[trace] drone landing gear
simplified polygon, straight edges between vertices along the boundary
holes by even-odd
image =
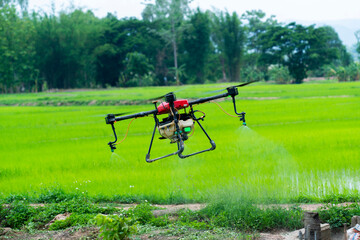
[[[216,144],[215,143],[210,137],[205,130],[201,124],[200,125],[199,119],[195,118],[194,119],[198,124],[206,136],[209,140],[211,145],[211,148],[207,149],[201,151],[186,155],[182,155],[182,152],[181,152],[177,155],[181,158],[185,158],[199,154],[205,152],[214,150],[216,148]],[[203,120],[203,118],[200,119]],[[178,145],[179,147],[179,142]]]
[[[160,159],[175,155],[177,155],[181,158],[185,158],[199,154],[205,152],[215,150],[216,146],[215,142],[211,139],[199,121],[200,120],[204,120],[205,114],[197,119],[194,114],[195,112],[191,106],[191,112],[188,114],[183,114],[177,115],[177,112],[173,118],[176,131],[174,137],[168,137],[172,143],[176,142],[178,150],[177,151],[154,159],[150,159],[150,154],[155,134],[157,128],[161,129],[164,124],[168,126],[170,124],[166,124],[168,119],[164,119],[161,123],[157,118],[156,114],[154,114],[155,124],[151,139],[149,148],[148,152],[146,156],[146,160],[148,163],[153,162]],[[186,155],[182,154],[184,150],[184,141],[188,139],[187,132],[183,129],[185,129],[183,125],[179,126],[180,119],[190,119],[195,121],[200,127],[210,142],[211,147],[207,149]],[[193,127],[187,127],[192,129]],[[160,138],[164,140],[164,137]]]
[[[154,138],[155,134],[158,124],[158,120],[155,114],[154,113],[155,123],[154,129],[153,131],[149,148],[148,152],[146,156],[146,162],[150,163],[160,159],[175,155],[181,154],[184,150],[184,144],[182,138],[180,134],[178,134],[178,149],[176,152],[165,155],[157,158],[151,159],[150,158],[150,154]]]

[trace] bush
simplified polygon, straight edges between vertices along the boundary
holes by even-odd
[[[3,219],[2,225],[6,227],[12,227],[10,228],[20,229],[35,213],[35,209],[29,205],[29,203],[22,201],[14,201],[14,202],[10,204],[8,208],[3,208],[1,211],[1,215],[4,220]]]
[[[64,213],[66,212],[84,214],[97,213],[108,214],[120,211],[119,209],[109,207],[107,208],[100,207],[96,204],[91,203],[86,197],[79,197],[77,198],[72,199],[69,201],[62,202],[58,205],[64,210],[60,213]]]
[[[283,66],[272,66],[270,70],[269,71],[269,79],[279,84],[283,84],[290,83],[291,79],[292,79],[290,74],[288,68]]]
[[[243,69],[242,68],[241,75],[241,79],[244,81],[253,81],[255,80],[260,81],[264,79],[265,77],[264,73],[258,69],[253,67],[247,67]]]
[[[346,69],[343,67],[339,67],[336,71],[336,75],[339,82],[349,81],[348,80],[348,75]]]
[[[349,80],[352,81],[358,81],[360,78],[360,63],[354,63],[350,64],[347,68],[346,66],[346,70]]]
[[[142,224],[146,224],[151,222],[153,220],[154,216],[152,212],[155,208],[150,204],[151,203],[146,202],[138,205],[134,208],[130,210],[129,211],[130,214],[132,214],[136,221],[137,221]]]
[[[99,236],[99,237],[103,237],[104,240],[111,239],[128,239],[129,236],[137,232],[137,230],[134,219],[125,217],[124,215],[118,216],[120,215],[111,215],[107,216],[100,214],[98,214],[92,221],[92,223],[97,225],[100,226],[100,230],[101,232]]]
[[[41,193],[40,193],[38,198],[38,202],[43,203],[58,203],[66,200],[71,197],[67,194],[65,192],[61,187],[57,186],[54,187],[42,189]]]
[[[161,216],[156,218],[155,217],[150,220],[150,224],[153,226],[158,227],[163,227],[169,225],[171,223],[167,215],[163,215],[165,216]]]
[[[40,229],[44,227],[49,221],[53,219],[56,215],[61,214],[68,212],[75,214],[70,220],[72,224],[76,224],[80,221],[80,217],[75,221],[73,218],[80,215],[94,215],[98,213],[108,214],[121,211],[118,209],[109,207],[107,208],[103,208],[96,205],[87,200],[86,198],[82,197],[58,203],[46,204],[48,205],[35,208],[31,207],[28,203],[21,201],[15,201],[8,206],[10,207],[1,210],[0,215],[0,222],[4,226],[8,226],[14,228],[21,228],[25,224],[27,224],[27,227],[31,229]]]
[[[327,205],[320,208],[319,215],[320,219],[324,222],[325,222],[329,223],[332,228],[340,227],[344,224],[350,224],[352,216],[356,215],[360,215],[360,204],[356,203],[355,203],[345,206],[339,206],[331,204],[327,204]]]

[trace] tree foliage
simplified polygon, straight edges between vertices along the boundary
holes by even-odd
[[[285,26],[278,25],[271,27],[262,37],[262,51],[261,60],[267,64],[280,64],[288,67],[291,76],[294,77],[296,83],[301,83],[303,79],[307,77],[307,71],[316,69],[335,60],[340,58],[339,48],[343,47],[337,35],[331,27],[322,27],[316,28],[312,25],[307,27],[295,23],[291,23]]]
[[[0,84],[0,88],[2,92],[22,91],[26,87],[30,87],[33,83],[30,82],[31,79],[36,79],[38,72],[34,67],[34,63],[35,51],[34,47],[35,43],[33,38],[34,32],[34,28],[30,19],[26,17],[21,18],[17,15],[15,6],[4,5],[0,10]],[[13,86],[18,86],[18,89],[14,89]]]
[[[276,82],[293,82],[300,83],[310,74],[321,76],[325,74],[325,66],[333,72],[343,68],[348,79],[358,80],[358,73],[350,55],[332,27],[304,26],[296,23],[284,24],[277,22],[274,16],[268,17],[261,11],[249,11],[240,16],[236,13],[216,11],[203,12],[198,9],[192,12],[189,7],[190,0],[160,0],[147,4],[142,14],[143,19],[129,18],[119,19],[110,13],[104,18],[97,18],[92,12],[74,9],[57,13],[30,13],[26,10],[27,0],[0,0],[0,89],[1,93],[39,91],[51,88],[92,88],[96,87],[161,85],[193,83],[202,83],[210,81],[240,81],[281,79]]]
[[[204,13],[197,9],[197,11],[191,16],[188,27],[184,31],[182,40],[184,47],[184,52],[185,64],[188,75],[193,77],[190,82],[200,83],[204,83],[207,59],[210,52],[210,20],[208,14]]]
[[[180,83],[178,72],[178,39],[183,30],[183,26],[182,24],[185,18],[190,11],[189,6],[190,0],[156,0],[154,4],[148,3],[142,15],[144,20],[153,21],[159,20],[164,22],[163,28],[160,28],[159,34],[167,43],[172,45],[174,62],[176,82],[178,86]]]

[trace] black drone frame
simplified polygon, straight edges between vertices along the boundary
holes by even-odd
[[[179,116],[180,114],[174,105],[176,98],[175,94],[171,92],[165,95],[165,101],[168,103],[172,113],[173,113],[172,117],[174,121],[176,130],[177,138],[177,151],[163,156],[152,159],[150,157],[151,150],[156,130],[160,123],[158,117],[157,102],[154,102],[155,108],[154,110],[142,112],[134,114],[124,116],[116,117],[121,114],[107,114],[105,119],[107,124],[111,124],[115,139],[114,141],[107,143],[110,147],[112,152],[116,149],[115,144],[117,141],[117,137],[114,125],[115,122],[134,118],[138,118],[153,115],[155,121],[155,125],[153,131],[148,152],[146,155],[146,162],[150,163],[170,156],[177,155],[181,158],[185,158],[209,151],[213,150],[217,147],[215,143],[210,137],[201,124],[200,120],[204,121],[204,116],[197,118],[195,116],[195,112],[198,112],[193,110],[193,106],[199,104],[209,102],[214,100],[231,96],[235,113],[243,123],[246,127],[245,112],[237,113],[236,103],[235,96],[238,95],[238,86],[244,86],[252,82],[250,82],[236,86],[228,87],[226,93],[221,94],[209,97],[197,99],[189,102],[190,111],[188,114],[200,127],[210,142],[211,147],[207,149],[186,155],[182,154],[184,150],[184,140],[181,134],[179,123]]]

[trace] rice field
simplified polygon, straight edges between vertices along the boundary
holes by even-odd
[[[113,199],[146,199],[155,202],[190,202],[207,201],[214,195],[230,192],[262,201],[288,202],[303,198],[321,201],[330,196],[359,196],[360,186],[360,82],[345,83],[282,85],[256,84],[239,89],[238,110],[246,112],[248,127],[243,127],[238,119],[227,116],[213,103],[199,105],[195,108],[207,113],[203,125],[217,145],[216,150],[185,159],[174,156],[149,164],[145,160],[154,123],[150,117],[133,120],[126,140],[118,146],[113,155],[106,144],[114,139],[110,126],[105,124],[104,115],[108,113],[148,111],[154,107],[150,104],[102,106],[106,101],[137,100],[141,101],[175,90],[174,87],[115,89],[99,91],[79,91],[0,96],[0,143],[0,197],[4,198],[12,194],[35,195],[49,188],[60,188],[70,194],[86,194],[93,197]],[[176,93],[179,98],[192,98],[210,96],[203,93],[224,87],[224,83],[204,86],[181,87],[182,91]],[[185,154],[208,148],[210,144],[198,127],[195,133],[185,144]],[[42,101],[75,102],[86,104],[92,101],[99,103],[91,106],[20,106],[24,103],[37,103]],[[155,140],[152,155],[154,157],[175,151],[176,146],[165,140]],[[130,120],[115,124],[120,139],[124,136]],[[227,112],[232,113],[232,102],[228,100],[219,103]]]

